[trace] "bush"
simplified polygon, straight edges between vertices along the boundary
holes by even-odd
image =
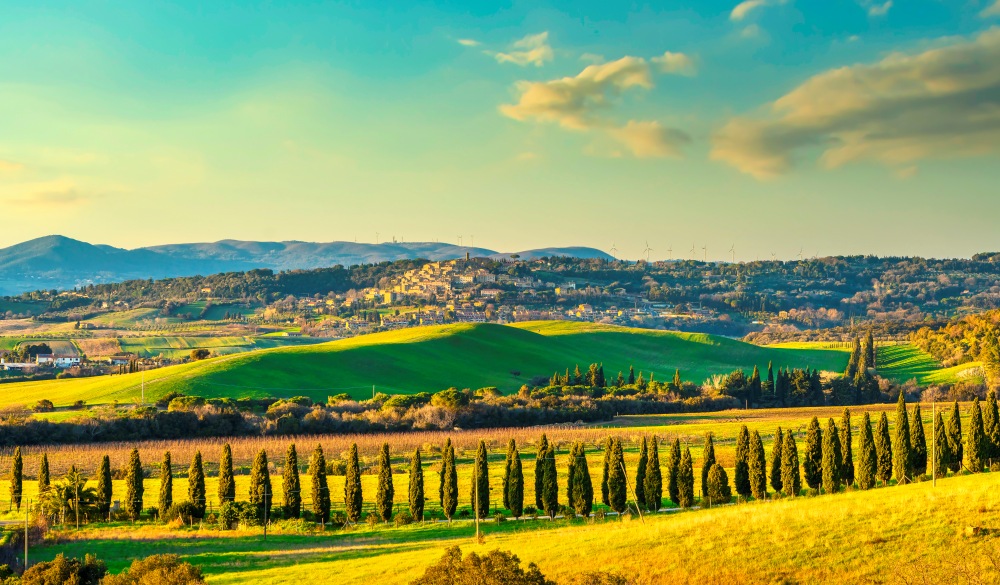
[[[202,515],[198,506],[189,501],[181,501],[175,503],[162,513],[161,520],[168,523],[176,519],[180,519],[185,523],[193,522],[193,519],[200,519]]]
[[[176,391],[172,391],[159,398],[155,403],[157,407],[166,408],[173,399],[178,398],[184,395]]]
[[[327,466],[327,471],[328,475],[333,476],[346,476],[347,466],[346,461],[342,460],[330,460]]]
[[[497,512],[494,516],[495,521],[499,524],[500,523],[505,522],[507,519],[505,515],[501,512]]]
[[[400,526],[412,524],[414,520],[413,516],[407,511],[404,511],[395,515],[394,520],[396,526]]]
[[[171,412],[182,411],[188,411],[205,404],[205,399],[197,396],[178,396],[169,401],[167,409]]]
[[[52,401],[47,399],[41,399],[37,403],[32,409],[36,412],[51,412],[55,409],[54,405]]]
[[[526,570],[522,568],[519,558],[510,552],[495,550],[481,556],[471,552],[463,559],[461,551],[458,546],[447,548],[440,562],[428,568],[423,576],[413,581],[411,585],[451,585],[456,582],[455,577],[461,575],[463,583],[502,583],[506,585],[555,585],[552,581],[546,579],[534,563],[529,564]]]
[[[109,575],[102,581],[103,585],[187,585],[205,583],[200,569],[186,562],[182,562],[178,555],[170,554],[162,554],[136,560],[132,562],[131,566],[118,575]]]
[[[260,511],[258,507],[248,502],[225,502],[219,509],[219,521],[220,527],[224,530],[230,529],[237,524],[244,526],[257,526],[261,525]]]
[[[577,575],[570,579],[569,585],[630,585],[631,582],[625,577],[617,573],[605,572],[590,572]]]
[[[28,568],[23,574],[20,581],[21,585],[52,585],[66,583],[74,583],[78,585],[98,585],[107,572],[106,564],[88,553],[82,562],[78,559],[67,559],[61,552],[53,561],[37,563]]]

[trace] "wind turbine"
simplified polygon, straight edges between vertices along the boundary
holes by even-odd
[[[613,259],[617,260],[617,250],[616,245],[613,241],[613,244],[610,250]]]
[[[694,242],[690,251],[692,258],[696,260],[696,248]]]
[[[799,250],[798,256],[800,263],[803,259],[803,248],[800,247],[800,252]]]
[[[775,252],[771,252],[772,263],[776,261],[776,254]]]
[[[463,237],[462,235],[458,235],[457,238],[458,238],[459,246],[461,247],[463,243]]]
[[[733,243],[731,247],[730,252],[732,255],[732,262],[735,263],[735,244]]]
[[[704,256],[703,262],[707,262],[707,244],[702,247],[702,248]]]
[[[646,246],[644,252],[646,256],[646,261],[648,265],[649,262],[649,255],[651,251],[653,251],[649,246],[647,240],[646,242]]]
[[[668,259],[672,259],[672,243],[671,245],[668,249]]]

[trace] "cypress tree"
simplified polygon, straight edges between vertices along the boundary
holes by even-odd
[[[602,503],[607,506],[610,506],[609,483],[610,470],[612,465],[611,460],[613,452],[613,446],[614,442],[612,438],[608,437],[605,442],[604,447],[604,452],[602,470],[602,481],[601,485]]]
[[[900,392],[899,399],[897,404],[895,433],[892,447],[893,451],[893,462],[894,474],[899,484],[907,483],[913,480],[912,459],[912,449],[910,439],[910,430],[907,411],[905,406],[904,393]]]
[[[880,418],[874,437],[874,441],[877,460],[876,478],[885,486],[892,477],[892,471],[893,455],[891,441],[889,436],[888,421],[885,412],[882,412]]]
[[[983,421],[981,409],[977,396],[973,401],[970,413],[969,429],[967,435],[967,441],[965,452],[966,467],[973,473],[978,473],[982,471],[985,461],[985,437]]]
[[[288,446],[284,465],[282,481],[283,489],[283,504],[282,509],[284,518],[288,519],[299,518],[301,515],[301,507],[302,501],[300,480],[297,459],[297,452],[294,442]]]
[[[626,478],[623,467],[624,460],[621,442],[617,439],[613,441],[611,457],[609,462],[608,483],[610,507],[616,512],[622,513],[626,510],[627,494]]]
[[[129,462],[126,469],[126,494],[125,509],[130,519],[134,521],[138,520],[143,508],[143,477],[140,457],[137,449],[134,448],[131,453]]]
[[[746,499],[750,497],[752,492],[750,482],[750,437],[748,429],[746,425],[742,425],[737,437],[735,458],[734,481],[735,489],[739,496]]]
[[[513,438],[509,440],[506,454],[502,490],[502,499],[504,508],[510,510],[509,493],[510,476],[512,469],[514,453],[516,452],[516,444]]]
[[[439,471],[439,504],[444,508],[444,493],[446,481],[447,454],[451,447],[451,441],[448,437],[442,450],[441,464]]]
[[[203,519],[207,505],[205,481],[201,452],[197,451],[190,466],[188,474],[188,485],[189,499],[196,509],[195,517]]]
[[[935,441],[935,453],[936,461],[932,462],[932,466],[935,472],[936,476],[946,477],[954,456],[941,412],[937,412],[934,423]]]
[[[949,462],[949,468],[953,473],[957,473],[962,467],[964,459],[964,445],[962,427],[957,399],[953,404],[951,415],[948,424],[948,441],[952,456]]]
[[[920,477],[926,474],[928,458],[924,427],[919,403],[915,403],[912,412],[913,419],[910,428],[911,456],[911,467],[915,477]]]
[[[43,453],[40,462],[38,480],[38,492],[41,494],[48,490],[50,486],[49,466],[48,462],[47,453]]]
[[[635,384],[636,383],[636,379],[634,369],[634,367],[630,365],[629,369],[629,373],[627,383],[630,386]]]
[[[271,515],[270,510],[273,500],[273,490],[271,484],[266,451],[262,449],[256,456],[252,464],[249,493],[249,502],[257,507],[258,513],[262,520],[266,518],[270,520]]]
[[[782,491],[781,468],[781,464],[783,455],[784,437],[781,427],[778,427],[774,438],[772,449],[770,471],[770,484],[772,488],[776,493]]]
[[[230,445],[227,442],[222,449],[219,465],[219,473],[217,490],[220,506],[225,503],[235,501],[235,481],[233,471],[232,453]]]
[[[995,392],[991,390],[987,394],[987,403],[983,411],[984,432],[986,445],[987,468],[1000,459],[1000,413],[998,410],[997,398]]]
[[[173,503],[173,481],[171,455],[168,450],[164,455],[160,470],[160,488],[158,505],[161,514],[171,507]]]
[[[842,415],[840,429],[840,440],[842,452],[842,458],[840,468],[841,480],[847,486],[853,485],[855,472],[853,457],[853,438],[851,426],[851,414],[849,409],[845,408]]]
[[[512,460],[510,476],[510,480],[508,484],[506,496],[511,514],[514,518],[520,518],[523,513],[524,491],[524,481],[522,465],[519,453],[515,447]]]
[[[487,450],[484,441],[480,440],[475,457],[473,469],[472,484],[470,490],[470,501],[472,505],[473,513],[482,519],[488,515],[490,505]]]
[[[782,464],[781,468],[782,486],[782,490],[785,495],[794,497],[798,495],[801,488],[801,482],[798,452],[793,432],[789,431],[784,438],[782,450]]]
[[[809,424],[807,432],[805,452],[803,462],[804,479],[808,487],[812,489],[818,489],[822,482],[822,432],[817,417],[813,417]]]
[[[646,509],[645,484],[645,477],[648,460],[648,450],[647,439],[643,435],[640,445],[639,459],[637,465],[634,489],[635,493],[636,505],[642,509]]]
[[[679,470],[681,455],[680,443],[678,438],[674,439],[668,459],[668,465],[667,484],[668,496],[671,502],[679,505]]]
[[[682,508],[690,508],[694,503],[694,476],[692,455],[689,448],[685,447],[679,463],[677,475],[678,499],[676,503]]]
[[[544,453],[542,457],[542,496],[543,508],[551,520],[554,520],[559,510],[558,491],[557,475],[555,458],[556,454],[554,446],[550,445]]]
[[[748,469],[751,492],[751,495],[758,500],[762,500],[766,499],[767,491],[767,472],[764,448],[759,432],[755,430],[750,438],[748,453]]]
[[[391,462],[388,443],[383,443],[379,453],[378,464],[378,484],[376,498],[376,509],[378,517],[384,522],[388,522],[392,517],[394,498],[394,488],[392,474]]]
[[[577,515],[588,517],[593,507],[593,489],[588,466],[585,455],[585,449],[582,443],[576,443],[570,457],[577,460],[573,467],[573,477],[568,481],[572,487],[572,505]]]
[[[775,377],[772,364],[769,360],[768,365],[767,376],[767,380],[766,384],[768,393],[773,397],[775,388]]]
[[[575,509],[573,497],[575,489],[574,481],[575,481],[574,469],[577,460],[576,453],[576,442],[571,447],[567,460],[567,482],[566,487],[567,507]]]
[[[110,511],[112,499],[112,491],[113,485],[110,464],[110,459],[108,455],[103,455],[97,474],[98,483],[97,490],[97,504],[98,512],[102,518],[108,518]]]
[[[708,475],[708,486],[706,499],[709,506],[717,504],[729,503],[732,497],[732,493],[727,474],[722,466],[716,463],[711,468]]]
[[[442,507],[446,518],[450,521],[453,517],[457,508],[458,498],[457,471],[455,461],[454,447],[449,440],[446,451],[444,455],[442,478],[443,494]]]
[[[409,471],[408,494],[409,510],[413,519],[418,522],[422,522],[424,515],[424,485],[423,472],[420,452],[419,448],[416,448],[411,458]]]
[[[878,469],[879,461],[869,413],[865,411],[859,430],[859,459],[857,473],[857,482],[859,489],[866,490],[873,488],[878,477]]]
[[[703,454],[703,464],[701,472],[701,494],[703,498],[707,496],[707,487],[708,474],[711,468],[716,462],[713,437],[711,433],[706,433],[706,443]]]
[[[662,473],[660,467],[658,451],[658,439],[654,436],[651,441],[649,453],[646,465],[646,471],[644,475],[644,489],[645,501],[647,509],[652,512],[658,511],[662,505]]]
[[[544,509],[544,502],[542,498],[545,463],[545,455],[549,448],[547,437],[544,433],[539,442],[536,455],[535,468],[535,501],[537,509]]]
[[[832,418],[828,419],[826,431],[823,437],[822,462],[822,483],[824,492],[829,493],[835,493],[840,490],[841,480],[841,475],[840,466],[842,463],[842,452],[838,430]]]
[[[312,511],[315,519],[324,525],[329,521],[331,506],[331,500],[327,476],[325,456],[321,445],[317,444],[311,458],[309,469],[311,480]]]
[[[20,509],[23,487],[23,463],[20,446],[15,449],[13,458],[11,475],[10,492],[12,505],[18,510]]]
[[[355,523],[361,520],[362,512],[363,498],[359,462],[358,451],[356,443],[352,443],[349,453],[346,472],[344,488],[345,509],[348,522]]]

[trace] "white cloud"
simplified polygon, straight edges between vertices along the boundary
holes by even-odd
[[[681,147],[691,139],[680,130],[665,128],[653,121],[630,121],[623,126],[618,125],[603,114],[612,107],[615,97],[630,89],[649,89],[653,87],[652,73],[649,62],[642,58],[627,56],[608,63],[587,66],[579,75],[543,82],[521,82],[517,85],[520,95],[516,104],[505,104],[500,107],[501,114],[516,120],[555,123],[564,128],[579,131],[599,131],[626,146],[633,155],[639,157],[678,156]]]
[[[994,16],[1000,16],[1000,0],[995,0],[992,4],[983,9],[980,14],[983,18]]]
[[[686,54],[667,51],[661,56],[651,58],[652,62],[658,64],[661,73],[685,75],[689,76],[696,74],[696,67],[692,59]]]
[[[899,168],[926,158],[996,154],[1000,148],[1000,28],[994,28],[974,38],[916,54],[893,54],[876,63],[843,67],[818,74],[766,107],[763,116],[733,118],[714,135],[711,156],[756,177],[765,178],[783,174],[792,168],[795,155],[805,150],[820,149],[820,162],[828,169],[867,159]]]
[[[893,0],[887,0],[882,3],[872,0],[862,0],[862,6],[867,9],[868,15],[871,17],[880,17],[886,15],[893,6]]]
[[[554,58],[554,53],[548,43],[548,32],[543,32],[538,34],[526,36],[512,44],[512,49],[508,52],[491,53],[499,63],[511,63],[521,66],[533,65],[540,66]]]
[[[463,39],[458,39],[457,42],[461,45],[468,47],[476,47],[482,44],[478,41],[473,39],[465,38]]]
[[[730,20],[735,22],[744,20],[752,13],[766,7],[785,4],[787,0],[745,0],[733,8],[730,14]]]

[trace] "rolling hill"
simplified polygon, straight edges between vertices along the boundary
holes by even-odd
[[[345,392],[360,399],[371,395],[373,390],[393,394],[439,391],[450,386],[474,388],[494,386],[511,393],[535,376],[549,376],[555,371],[602,361],[609,378],[630,367],[662,380],[671,377],[676,367],[684,379],[700,383],[710,375],[727,373],[736,368],[766,367],[771,360],[776,366],[806,367],[838,371],[845,368],[848,356],[843,351],[769,348],[711,335],[644,330],[562,321],[521,323],[513,326],[486,324],[466,324],[422,327],[369,335],[303,347],[288,347],[227,356],[150,371],[144,375],[147,401],[172,391],[208,397],[285,397],[304,395],[323,402],[332,394]],[[43,398],[64,406],[81,399],[90,404],[138,400],[141,380],[140,373],[121,376],[4,384],[0,405],[31,404]]]

